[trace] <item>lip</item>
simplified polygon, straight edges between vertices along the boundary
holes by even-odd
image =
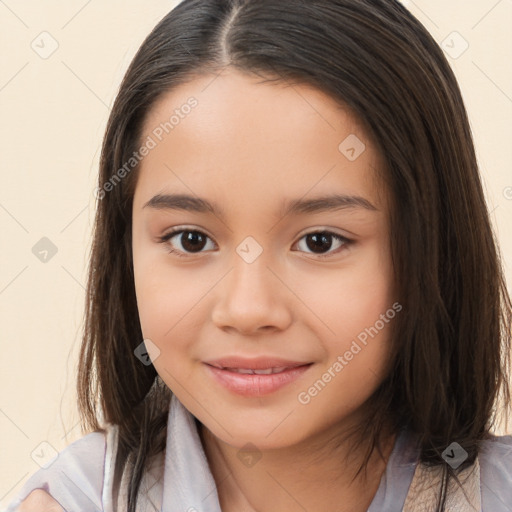
[[[234,358],[225,358],[214,361],[204,362],[207,370],[217,382],[230,391],[236,394],[249,397],[258,397],[274,393],[288,384],[295,381],[304,375],[314,363],[308,363],[272,358],[245,359],[238,357]],[[282,369],[279,373],[261,374],[238,373],[236,369],[257,370],[265,370],[270,368]]]
[[[260,370],[264,370],[270,368],[293,368],[305,365],[311,363],[308,361],[295,361],[269,356],[262,356],[255,358],[245,358],[237,356],[228,356],[221,359],[205,361],[206,364],[218,368],[228,368]]]

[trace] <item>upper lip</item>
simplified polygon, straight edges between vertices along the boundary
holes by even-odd
[[[272,368],[292,368],[310,364],[310,362],[286,360],[284,359],[268,356],[270,357],[247,358],[239,357],[226,357],[214,360],[205,361],[206,364],[219,368],[249,369],[254,370],[262,370]]]

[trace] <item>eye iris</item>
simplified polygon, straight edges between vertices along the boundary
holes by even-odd
[[[202,236],[201,233],[193,231],[185,231],[181,236],[181,243],[183,247],[186,251],[193,252],[196,250],[200,250],[204,247],[205,241],[205,237]]]
[[[331,248],[332,244],[331,236],[326,234],[320,233],[314,233],[307,235],[306,240],[307,245],[309,249],[310,249],[314,252],[321,252],[329,250]],[[310,241],[318,245],[311,246]]]

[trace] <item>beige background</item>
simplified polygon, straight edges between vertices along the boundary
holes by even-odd
[[[37,454],[57,452],[82,435],[78,426],[74,383],[82,317],[87,260],[95,204],[94,193],[100,145],[109,110],[122,75],[145,35],[178,2],[158,0],[143,2],[112,0],[24,1],[0,0],[0,41],[2,49],[0,72],[1,164],[0,217],[3,250],[0,271],[1,356],[0,369],[0,508],[5,507],[29,476],[39,469]],[[506,267],[508,283],[512,283],[512,122],[512,0],[416,0],[404,2],[440,43],[444,45],[462,88],[470,117],[485,186]],[[43,263],[31,250],[45,236],[58,250]],[[55,53],[45,54],[58,44]],[[503,427],[497,433],[511,432]]]

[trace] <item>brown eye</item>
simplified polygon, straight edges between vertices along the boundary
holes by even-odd
[[[305,241],[302,247],[308,249],[304,251],[309,253],[317,254],[321,257],[329,256],[331,254],[335,254],[351,243],[350,240],[338,234],[326,231],[319,231],[317,232],[309,233],[300,239]],[[339,250],[337,250],[327,253],[333,246]]]
[[[187,230],[179,229],[181,230],[176,230],[169,233],[160,238],[160,242],[165,243],[171,246],[170,252],[179,256],[184,256],[187,254],[191,254],[200,253],[205,247],[209,238],[208,236],[201,232],[196,230]]]
[[[195,231],[184,231],[179,238],[181,244],[185,251],[190,252],[200,251],[205,245],[206,241],[206,237],[199,232]]]
[[[320,252],[327,251],[331,248],[332,244],[332,236],[324,233],[314,233],[306,236],[306,246],[314,252]]]

